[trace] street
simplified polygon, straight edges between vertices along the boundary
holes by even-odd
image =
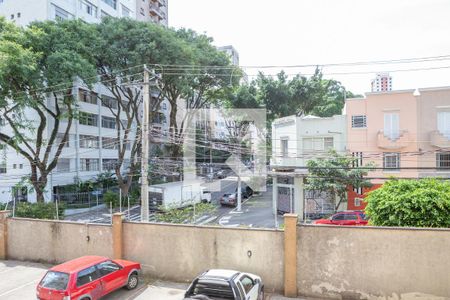
[[[221,206],[219,200],[223,194],[236,192],[237,186],[237,177],[227,177],[227,178],[204,183],[203,186],[211,191],[211,203],[217,207],[212,213],[197,216],[195,220],[195,224],[200,225],[218,225],[226,227],[235,227],[242,226],[247,227],[270,228],[275,228],[275,220],[272,211],[272,187],[268,186],[265,192],[256,193],[248,199],[242,199],[242,211],[238,212],[235,207]],[[111,214],[108,208],[103,208],[65,217],[65,220],[71,221],[109,224],[111,221]],[[126,219],[130,221],[140,221],[140,214],[141,209],[140,205],[131,206],[129,210],[126,206],[122,208]],[[278,227],[283,223],[283,217],[277,216]],[[150,213],[150,222],[155,221],[154,213]],[[113,212],[121,211],[116,208]]]

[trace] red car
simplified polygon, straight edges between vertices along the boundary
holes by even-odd
[[[125,287],[130,290],[136,288],[139,282],[138,273],[141,268],[139,263],[123,260],[111,260],[105,257],[95,256],[85,256],[64,263],[51,268],[45,275],[37,286],[37,299],[46,300],[96,300],[120,288]]]
[[[367,225],[368,221],[364,212],[360,211],[349,211],[347,212],[340,212],[333,215],[330,218],[326,219],[322,219],[314,221],[314,224],[338,225],[353,226],[360,226]]]

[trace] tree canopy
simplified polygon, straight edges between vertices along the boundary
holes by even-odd
[[[369,193],[365,200],[367,204],[365,211],[370,219],[370,224],[377,226],[395,226],[418,227],[439,227],[450,228],[450,183],[444,180],[434,179],[406,180],[400,180],[392,179],[379,188]]]
[[[307,161],[308,173],[305,189],[310,190],[325,192],[331,195],[334,201],[338,196],[338,200],[335,208],[337,209],[342,201],[346,201],[347,197],[347,191],[348,187],[361,188],[366,188],[371,187],[370,181],[364,178],[370,169],[374,166],[370,163],[365,166],[357,167],[357,158],[352,157],[345,154],[339,154],[334,150],[332,150],[324,156]]]

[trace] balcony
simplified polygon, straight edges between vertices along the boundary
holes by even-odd
[[[158,5],[150,5],[150,14],[153,16],[157,16],[161,19],[164,19],[165,17],[165,16],[164,12],[160,9]]]
[[[443,135],[440,131],[437,130],[435,131],[430,132],[430,144],[433,146],[440,148],[450,148],[450,139]]]
[[[379,131],[378,134],[377,141],[377,145],[379,148],[393,150],[397,149],[401,149],[407,147],[412,140],[409,132],[405,130],[401,131],[398,137],[399,138],[393,139],[389,138],[391,137],[386,136],[384,131]]]

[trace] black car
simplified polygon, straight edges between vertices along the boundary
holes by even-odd
[[[240,300],[264,300],[264,286],[260,277],[253,274],[240,272],[231,270],[214,269],[203,273],[192,282],[185,294],[185,299],[210,300],[221,300],[225,299]]]

